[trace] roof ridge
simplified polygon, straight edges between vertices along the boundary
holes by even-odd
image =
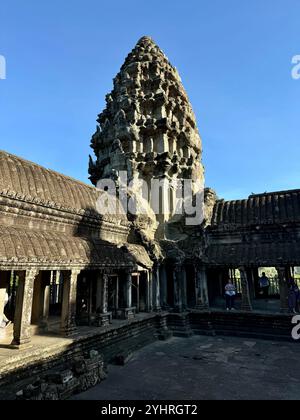
[[[227,203],[236,202],[247,201],[251,199],[256,198],[270,196],[275,195],[296,193],[300,193],[300,189],[291,189],[289,190],[284,190],[267,192],[255,194],[252,194],[245,198],[227,200],[223,198],[218,199],[216,202],[220,202]]]
[[[248,198],[258,197],[271,195],[280,194],[285,194],[299,192],[300,194],[300,187],[299,189],[295,189],[283,190],[267,192],[255,194],[250,194]]]

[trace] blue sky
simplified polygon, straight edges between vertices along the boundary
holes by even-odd
[[[56,0],[1,0],[0,19],[0,55],[5,56],[7,64],[7,80],[0,80],[0,148],[34,161],[50,168],[88,182],[87,170],[90,138],[95,129],[97,115],[103,109],[105,95],[112,89],[112,78],[116,75],[126,56],[142,35],[152,36],[179,71],[197,117],[199,128],[203,141],[207,186],[213,187],[221,197],[228,199],[244,198],[251,193],[285,189],[300,188],[300,124],[300,81],[291,79],[292,57],[300,53],[300,0],[166,0],[136,1],[68,0],[64,2]]]

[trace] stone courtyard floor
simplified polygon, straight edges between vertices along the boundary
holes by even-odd
[[[283,400],[300,399],[300,360],[299,343],[256,340],[249,340],[241,338],[230,338],[195,336],[189,339],[173,338],[166,342],[157,342],[137,352],[125,367],[109,366],[109,374],[107,380],[87,392],[72,398],[79,400],[217,400],[250,400]]]

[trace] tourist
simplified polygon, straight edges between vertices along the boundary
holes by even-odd
[[[5,328],[11,324],[11,323],[4,313],[4,312],[3,310],[2,319],[0,319],[0,328]],[[4,311],[5,309],[9,301],[9,296],[7,292],[6,290],[6,292],[4,301]]]
[[[290,312],[294,314],[298,312],[296,311],[299,298],[299,289],[297,285],[293,279],[292,280],[289,286],[288,303]]]
[[[268,300],[269,294],[270,282],[264,271],[262,274],[262,276],[259,281],[260,289],[261,289],[261,293],[264,299],[265,298],[267,302]]]
[[[227,311],[235,309],[234,308],[234,304],[236,293],[236,288],[231,279],[230,278],[226,286],[225,287],[225,291],[226,305]]]

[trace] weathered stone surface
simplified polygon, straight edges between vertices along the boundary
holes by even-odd
[[[95,183],[104,176],[112,177],[112,171],[129,170],[132,178],[137,169],[146,177],[166,175],[172,176],[177,172],[179,179],[183,174],[187,179],[194,175],[197,179],[203,176],[203,169],[200,162],[201,156],[201,141],[196,126],[195,117],[177,71],[169,62],[167,58],[150,37],[144,37],[138,43],[134,49],[128,56],[120,72],[114,80],[114,89],[107,97],[107,106],[98,119],[99,125],[91,143],[97,158],[96,164],[90,167],[91,178]]]
[[[201,163],[202,151],[201,141],[197,127],[194,113],[177,71],[169,62],[167,58],[150,37],[143,37],[126,59],[119,73],[114,80],[114,90],[106,97],[107,107],[99,116],[97,130],[92,139],[91,145],[95,153],[97,159],[94,163],[90,157],[90,171],[92,182],[96,185],[101,178],[111,178],[119,182],[120,171],[126,171],[129,181],[140,178],[147,182],[149,186],[152,179],[179,181],[186,179],[203,182],[203,167]],[[157,225],[149,204],[146,213],[151,222],[146,226],[137,226],[153,241],[153,232],[158,228],[162,229],[158,237],[165,236],[163,224],[171,218],[167,213],[157,218]],[[137,217],[139,224],[143,224],[141,218]],[[136,192],[130,191],[137,198]],[[142,205],[147,207],[147,201]]]
[[[300,362],[298,356],[299,349],[298,344],[256,340],[254,347],[248,347],[242,338],[228,337],[215,338],[211,337],[195,336],[188,339],[175,338],[168,342],[157,342],[138,352],[133,359],[124,367],[112,366],[107,380],[95,388],[83,394],[74,397],[75,400],[92,400],[105,403],[109,400],[131,401],[136,400],[151,400],[156,405],[161,401],[180,401],[184,400],[186,404],[192,404],[192,401],[241,400],[299,400]]]
[[[97,351],[91,350],[88,355],[73,363],[71,369],[58,372],[51,372],[44,375],[43,378],[37,380],[32,384],[26,386],[26,388],[16,393],[16,399],[21,400],[66,400],[76,393],[83,392],[95,386],[105,379],[107,376],[102,356]]]

